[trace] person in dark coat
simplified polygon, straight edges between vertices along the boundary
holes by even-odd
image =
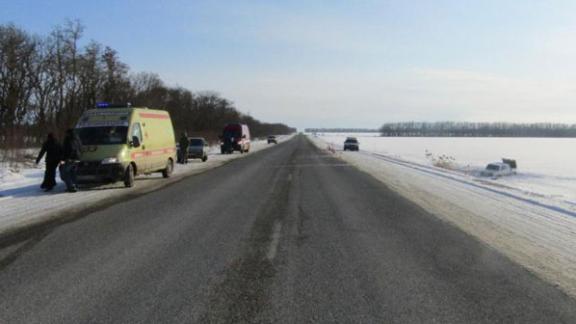
[[[62,161],[64,162],[60,169],[63,179],[66,184],[67,190],[69,192],[77,192],[76,181],[76,171],[77,165],[80,159],[81,153],[81,141],[75,133],[73,129],[68,129],[63,143],[62,152]]]
[[[44,177],[44,179],[40,187],[46,191],[50,191],[56,186],[56,182],[55,178],[56,174],[56,170],[61,159],[60,155],[61,153],[61,148],[53,133],[49,133],[40,151],[36,160],[36,164],[39,164],[43,157],[46,156],[45,160],[46,166]]]
[[[185,164],[187,163],[188,159],[188,153],[190,142],[189,140],[186,132],[183,132],[179,141],[180,155],[179,160],[180,158],[180,163]]]

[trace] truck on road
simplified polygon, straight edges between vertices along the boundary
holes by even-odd
[[[249,152],[250,148],[250,132],[248,126],[244,124],[227,124],[223,130],[223,134],[220,136],[221,142],[221,154],[230,154],[235,151],[239,151],[241,153]]]

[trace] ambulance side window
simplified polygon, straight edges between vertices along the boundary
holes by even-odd
[[[135,135],[139,140],[141,144],[143,140],[142,135],[141,128],[139,123],[134,123],[132,126],[131,138],[133,138]]]

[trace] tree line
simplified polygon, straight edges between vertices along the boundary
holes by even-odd
[[[385,123],[380,129],[381,136],[403,136],[408,137],[412,136],[433,137],[576,137],[576,124],[546,123],[518,123],[496,122],[452,122],[448,121],[440,122],[419,122],[412,121],[406,122]]]
[[[288,134],[296,130],[280,123],[265,123],[239,111],[231,101],[214,92],[193,92],[185,88],[167,86],[157,74],[145,72],[132,73],[127,63],[120,61],[118,51],[94,41],[81,45],[84,28],[79,21],[68,21],[64,25],[56,26],[49,34],[41,36],[32,34],[12,24],[0,24],[0,140],[4,146],[20,147],[34,144],[50,130],[60,135],[68,128],[73,127],[84,110],[95,107],[97,102],[130,103],[134,106],[143,106],[170,111],[177,134],[184,131],[214,139],[226,123],[240,122],[248,124],[254,137],[270,134]]]

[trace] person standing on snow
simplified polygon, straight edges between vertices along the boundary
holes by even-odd
[[[56,186],[56,182],[55,178],[56,174],[56,169],[60,161],[61,148],[53,133],[49,133],[40,151],[36,160],[37,165],[42,159],[45,154],[46,156],[45,160],[46,166],[43,181],[41,185],[41,189],[43,189],[47,192],[52,190]]]
[[[188,153],[190,142],[189,140],[186,132],[183,132],[179,141],[180,153],[180,163],[185,164],[187,163],[188,159]]]
[[[79,162],[81,153],[81,143],[79,139],[75,133],[73,129],[68,129],[63,143],[62,154],[62,158],[63,164],[60,170],[67,187],[67,192],[77,192],[76,183],[76,173],[77,163]]]

